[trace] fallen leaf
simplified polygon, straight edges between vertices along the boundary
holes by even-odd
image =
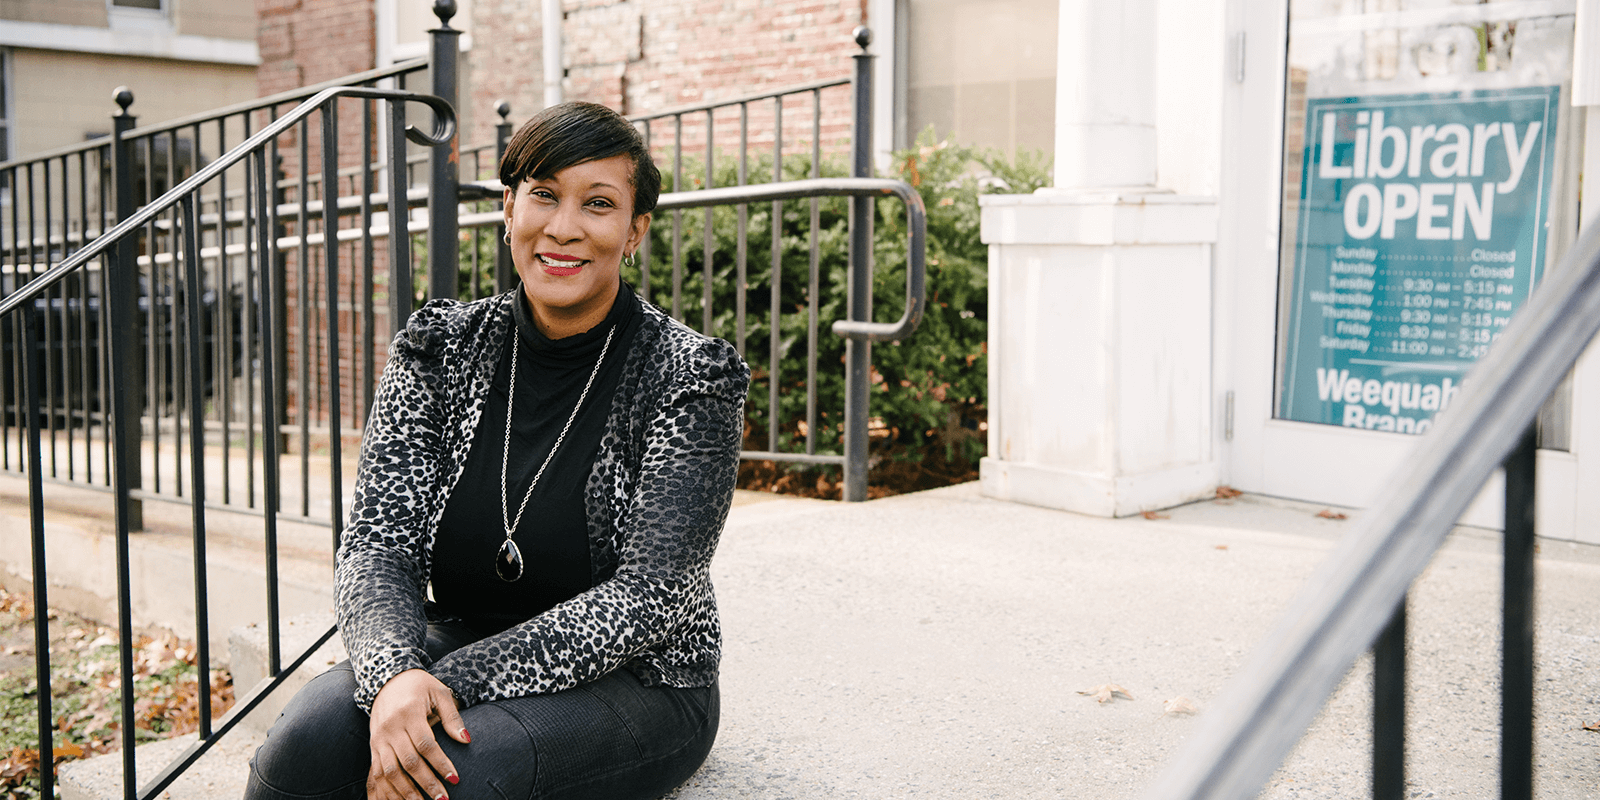
[[[52,753],[55,758],[60,758],[64,757],[73,758],[81,758],[84,754],[84,749],[78,744],[69,742],[66,745],[54,747]]]
[[[1146,511],[1141,514],[1146,519],[1153,520],[1162,519],[1166,519],[1171,516],[1167,514],[1162,514],[1156,511]]]
[[[1347,515],[1341,512],[1336,512],[1330,509],[1323,509],[1316,514],[1317,517],[1333,520],[1342,520],[1347,519]]]
[[[1214,492],[1217,499],[1230,499],[1238,497],[1242,495],[1241,491],[1226,485],[1219,485]]]
[[[1113,695],[1120,694],[1130,700],[1134,699],[1130,692],[1117,684],[1106,683],[1084,691],[1079,691],[1078,694],[1088,696],[1092,695],[1100,703],[1106,703],[1113,699]]]
[[[1163,702],[1163,716],[1170,714],[1196,714],[1199,710],[1193,700],[1184,696],[1178,696]]]
[[[1229,549],[1229,545],[1223,544],[1221,545],[1216,545],[1214,549],[1225,551]]]
[[[1597,722],[1583,724],[1582,729],[1587,731],[1600,732],[1600,721],[1595,721]]]

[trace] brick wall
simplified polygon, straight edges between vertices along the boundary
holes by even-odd
[[[629,115],[651,113],[827,79],[850,77],[857,48],[850,35],[854,27],[867,23],[864,0],[564,0],[564,97],[599,102]],[[525,120],[543,104],[539,0],[481,0],[474,7],[476,38],[468,59],[472,85],[466,97],[476,109],[489,109],[498,98],[511,101],[513,123]],[[822,93],[822,139],[829,150],[841,149],[850,132],[850,90],[836,88]],[[811,97],[785,100],[785,151],[812,139]],[[749,128],[752,145],[772,143],[771,102],[750,106]],[[719,150],[738,142],[737,109],[718,113],[713,126]],[[685,119],[684,146],[687,153],[704,149],[703,117]],[[473,143],[492,141],[494,114],[479,112],[470,133]],[[652,125],[652,140],[659,148],[672,145],[671,123]]]
[[[263,96],[373,68],[375,61],[375,23],[372,0],[256,0],[259,30],[258,41],[262,62],[258,71],[258,85]]]
[[[600,102],[631,116],[721,100],[823,80],[849,78],[853,71],[853,28],[865,22],[866,0],[566,0],[564,30],[565,97]],[[540,0],[475,0],[473,7],[474,48],[463,56],[463,179],[477,172],[470,147],[492,143],[497,99],[511,102],[510,120],[518,125],[542,106]],[[272,94],[373,68],[376,56],[373,0],[256,0],[262,64],[257,73],[260,95]],[[306,338],[300,335],[301,288],[298,253],[286,253],[291,421],[298,421],[302,408],[318,424],[326,397],[325,338],[317,334],[327,309],[321,248],[312,248],[307,261],[310,283],[303,305],[312,315]],[[851,92],[847,85],[783,100],[783,152],[786,160],[809,153],[814,139],[841,158],[850,138]],[[363,256],[355,244],[341,246],[338,286],[341,385],[345,420],[365,418],[356,384],[360,366],[350,360],[360,320],[356,311],[365,294],[386,294],[386,245],[375,241],[376,286],[360,286],[353,280]],[[357,165],[362,146],[359,103],[349,100],[340,105],[340,166]],[[772,152],[774,104],[769,99],[748,107],[748,140],[754,153]],[[739,110],[719,110],[713,124],[719,159],[739,143]],[[668,120],[651,124],[649,134],[664,173],[671,174],[675,126]],[[704,114],[683,119],[682,152],[697,156],[705,150]],[[299,174],[299,142],[292,131],[278,140],[283,169],[291,179]],[[381,297],[375,327],[376,368],[381,370],[391,333]],[[312,170],[321,169],[317,117],[311,119],[306,161]],[[302,395],[298,378],[302,351],[309,355],[310,385]],[[492,157],[484,159],[483,178],[492,174]],[[686,185],[695,185],[698,176],[685,174]],[[320,222],[311,222],[309,232],[320,232]],[[291,219],[284,233],[296,233]],[[751,181],[771,179],[754,173]]]
[[[258,95],[266,96],[372,69],[375,65],[376,30],[372,0],[256,0],[259,45],[262,63],[257,72]],[[304,412],[317,425],[325,425],[328,396],[325,377],[327,368],[325,261],[320,247],[311,247],[306,262],[309,296],[302,302],[302,268],[297,250],[285,252],[288,362],[288,397],[290,420],[298,422]],[[384,240],[374,242],[379,286],[357,286],[362,260],[358,244],[339,247],[338,305],[341,346],[338,354],[344,424],[348,430],[352,417],[365,418],[360,395],[359,305],[366,294],[382,292],[387,259]],[[340,166],[360,165],[362,147],[374,145],[363,140],[360,101],[340,101],[338,147]],[[291,181],[298,179],[301,160],[299,132],[293,129],[277,139],[282,170]],[[321,173],[320,116],[312,115],[307,129],[306,164],[314,178]],[[386,342],[392,336],[380,297],[375,334],[380,370]],[[300,377],[302,353],[307,355],[310,381],[302,392]],[[305,338],[301,336],[300,317],[302,311],[311,313]],[[298,232],[294,219],[286,220],[283,233],[293,236]],[[321,233],[320,219],[307,224],[311,234]],[[292,200],[298,191],[289,187],[285,198]],[[340,225],[353,226],[357,220],[347,218]],[[321,194],[314,187],[309,194],[316,200]],[[353,187],[349,182],[341,193],[349,194]]]

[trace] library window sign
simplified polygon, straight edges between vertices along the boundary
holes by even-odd
[[[1422,94],[1317,98],[1307,100],[1304,158],[1283,345],[1278,416],[1291,420],[1411,434],[1426,433],[1435,414],[1449,406],[1469,368],[1484,354],[1528,296],[1543,270],[1559,86]]]

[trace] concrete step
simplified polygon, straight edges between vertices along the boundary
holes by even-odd
[[[210,800],[242,797],[248,776],[248,760],[263,739],[263,735],[241,725],[222,738],[160,795],[163,800]],[[59,770],[58,783],[62,800],[119,800],[124,797],[123,787],[122,754],[118,752],[63,764]],[[194,733],[140,746],[136,749],[137,785],[144,785],[197,741]]]
[[[320,673],[349,656],[336,633],[163,793],[163,800],[192,800],[239,797],[245,788],[249,759],[286,704],[299,689]],[[122,757],[120,752],[62,764],[59,781],[63,800],[122,800]],[[263,622],[235,626],[227,635],[226,659],[242,698],[263,687],[268,677],[267,627]],[[838,504],[740,491],[727,526],[731,533],[750,526],[781,526],[786,521],[831,508]],[[283,620],[280,635],[280,659],[285,667],[334,624],[334,615],[329,609],[300,614]],[[137,747],[138,786],[144,784],[196,742],[193,734]],[[323,564],[313,555],[293,555],[279,563],[282,570],[296,557],[317,568]],[[668,797],[690,798],[696,795],[687,786]]]
[[[111,625],[117,620],[116,535],[109,493],[61,484],[44,486],[46,558],[51,606]],[[136,627],[166,629],[188,639],[195,638],[194,544],[192,511],[185,504],[151,500],[145,502],[146,529],[129,537],[131,615]],[[212,666],[226,666],[229,631],[266,618],[266,564],[263,517],[235,512],[211,511],[206,516],[206,573]],[[290,617],[332,609],[332,535],[328,527],[282,521],[276,526],[280,615]],[[31,532],[26,482],[8,473],[0,475],[0,583],[12,591],[31,592]]]
[[[161,796],[166,800],[202,800],[242,796],[247,777],[249,760],[288,700],[312,678],[347,657],[341,639],[335,634],[180,776]],[[62,800],[119,800],[124,797],[122,753],[116,752],[61,765],[59,776]],[[251,687],[241,694],[241,700],[266,687],[268,654],[266,625],[241,626],[230,633],[227,649],[236,687]],[[299,616],[283,621],[280,643],[282,663],[286,666],[333,625],[333,614],[326,612]],[[197,742],[197,736],[191,734],[136,747],[137,783],[141,787]],[[216,723],[218,728],[231,717],[225,716]]]
[[[290,698],[304,685],[330,667],[348,658],[341,637],[336,633],[314,653],[261,703],[241,724],[249,727],[257,733],[265,734]],[[234,629],[230,634],[228,650],[236,686],[260,687],[268,678],[268,663],[267,628],[265,624],[254,624]],[[335,623],[332,612],[320,612],[284,620],[280,636],[280,651],[281,665],[286,667]]]

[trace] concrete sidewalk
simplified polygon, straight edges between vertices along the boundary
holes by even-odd
[[[1172,509],[1165,518],[1109,520],[988,500],[969,485],[852,505],[740,493],[713,566],[726,639],[722,676],[722,728],[708,763],[674,798],[1087,798],[1134,798],[1193,728],[1194,716],[1163,713],[1163,701],[1188,697],[1202,712],[1350,522],[1317,518],[1320,507],[1248,496]],[[1452,538],[1414,590],[1411,610],[1410,767],[1414,798],[1483,798],[1498,793],[1499,535],[1465,528]],[[1600,547],[1544,541],[1539,563],[1537,792],[1541,798],[1600,798],[1600,734],[1580,730],[1600,715]],[[1369,795],[1370,679],[1362,662],[1264,794],[1271,798],[1343,798]],[[235,796],[246,767],[236,746],[173,786],[173,798]],[[1111,682],[1133,696],[1100,703],[1081,692]]]
[[[730,521],[714,568],[727,639],[723,671],[723,728],[709,762],[678,797],[1132,798],[1136,796],[1195,725],[1193,716],[1163,714],[1163,701],[1182,696],[1204,709],[1350,523],[1317,518],[1320,507],[1251,497],[1181,506],[1164,519],[1106,520],[988,500],[970,485],[850,506],[787,500],[741,508]],[[1416,797],[1484,798],[1498,794],[1499,535],[1465,528],[1454,536],[1413,592],[1409,770]],[[1543,541],[1539,569],[1537,794],[1549,798],[1600,798],[1600,734],[1579,729],[1600,716],[1600,548]],[[1370,679],[1364,663],[1356,668],[1264,797],[1369,797]],[[1080,692],[1110,682],[1134,696],[1102,704]]]

